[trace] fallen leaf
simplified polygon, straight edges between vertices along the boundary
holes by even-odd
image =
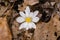
[[[10,31],[9,26],[8,26],[6,17],[2,18],[4,17],[0,17],[0,40],[12,40],[12,36]]]

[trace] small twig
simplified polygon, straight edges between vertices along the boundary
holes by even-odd
[[[12,9],[14,5],[15,1],[10,8],[10,3],[3,12],[2,15],[4,15],[7,11]],[[7,15],[6,16],[7,18]]]
[[[8,9],[10,5],[8,5],[5,9],[6,10],[2,10],[4,11],[0,14],[4,15],[4,14]]]

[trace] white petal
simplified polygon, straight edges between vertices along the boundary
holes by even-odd
[[[39,21],[39,17],[35,17],[31,20],[36,23]]]
[[[22,17],[26,17],[25,16],[24,12],[20,12],[20,16]]]
[[[33,12],[31,12],[29,16],[32,17],[33,17]]]
[[[30,11],[30,10],[29,6],[27,6],[25,12],[27,17],[28,15],[29,17]]]
[[[20,29],[26,28],[24,29],[28,30],[28,24],[29,23],[25,22],[21,24],[19,28]]]
[[[19,23],[21,23],[25,21],[23,17],[19,17],[15,19],[17,20],[16,21]]]
[[[36,25],[32,22],[28,24],[29,29],[33,28],[36,29]]]
[[[33,18],[34,17],[36,17],[38,15],[39,11],[35,11],[34,14]]]

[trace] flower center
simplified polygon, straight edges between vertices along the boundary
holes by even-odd
[[[29,23],[30,21],[31,23],[31,18],[29,17],[28,17],[24,20]]]

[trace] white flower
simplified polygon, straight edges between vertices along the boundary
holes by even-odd
[[[19,28],[20,29],[25,28],[27,30],[33,28],[35,29],[36,27],[35,22],[36,24],[39,20],[39,17],[35,17],[38,15],[38,11],[32,12],[30,12],[30,10],[29,6],[27,6],[25,12],[25,13],[20,11],[20,13],[19,13],[21,17],[19,17],[15,20],[19,23],[22,23]]]

